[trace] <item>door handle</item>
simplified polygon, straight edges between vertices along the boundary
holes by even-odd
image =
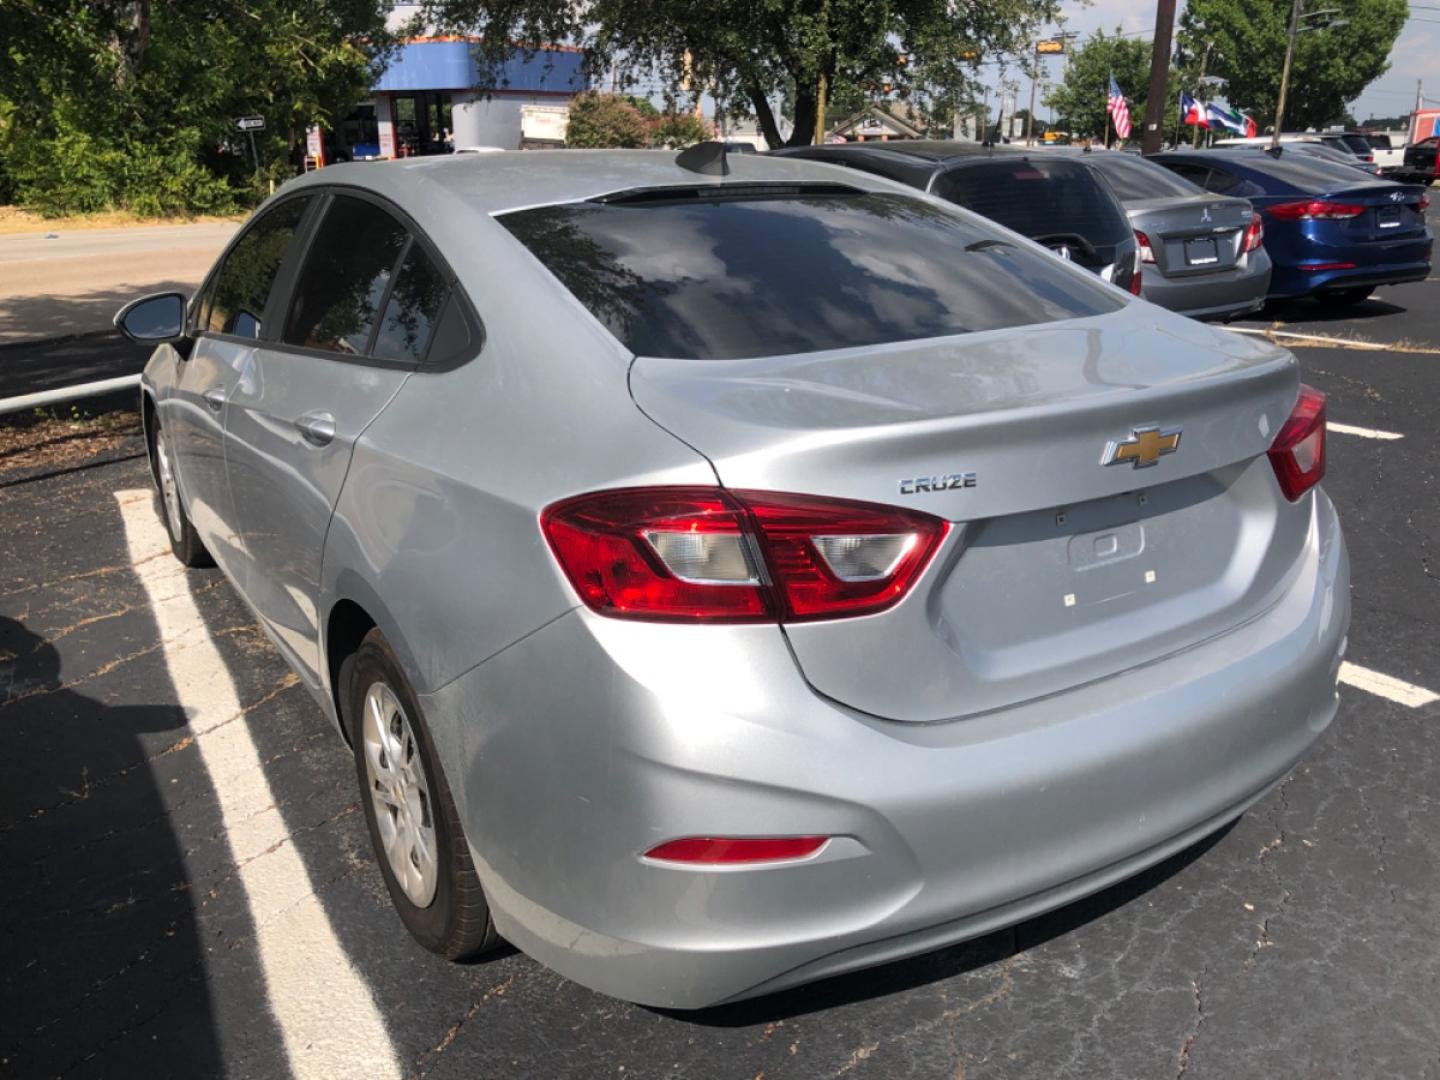
[[[205,404],[214,412],[219,412],[226,400],[226,391],[223,385],[216,385],[206,390],[202,395]]]
[[[334,439],[336,432],[336,423],[333,415],[326,412],[312,412],[303,415],[294,421],[294,425],[303,438],[312,445],[318,447],[327,445]]]

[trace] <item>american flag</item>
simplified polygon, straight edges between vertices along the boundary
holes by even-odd
[[[1127,102],[1112,74],[1109,83],[1109,93],[1106,110],[1112,119],[1117,136],[1122,140],[1128,139],[1132,131],[1130,114]]]

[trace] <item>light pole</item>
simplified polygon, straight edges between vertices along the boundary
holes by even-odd
[[[1339,9],[1326,9],[1307,13],[1303,12],[1303,0],[1293,0],[1289,27],[1286,53],[1282,71],[1282,79],[1280,87],[1270,148],[1271,152],[1277,151],[1279,147],[1287,96],[1288,85],[1296,42],[1298,34],[1304,30],[1321,29],[1319,25],[1301,26],[1304,21],[1337,14]],[[1337,26],[1344,25],[1344,21],[1336,20],[1326,26]]]

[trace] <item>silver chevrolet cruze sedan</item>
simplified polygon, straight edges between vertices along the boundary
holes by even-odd
[[[116,316],[127,334],[159,344],[143,375],[143,410],[161,509],[180,560],[218,563],[350,746],[381,871],[403,922],[428,949],[459,959],[504,939],[590,988],[651,1005],[699,1008],[936,948],[1059,906],[1160,861],[1240,814],[1289,771],[1332,720],[1349,615],[1347,558],[1334,507],[1317,484],[1326,463],[1324,396],[1302,385],[1288,352],[1161,311],[967,211],[884,179],[825,163],[700,152],[530,152],[331,167],[288,184],[244,226],[194,298],[150,296]]]

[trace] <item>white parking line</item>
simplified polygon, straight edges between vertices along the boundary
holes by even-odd
[[[1340,682],[1412,708],[1418,708],[1440,699],[1440,695],[1425,688],[1348,662],[1341,663],[1338,677]]]
[[[1386,441],[1404,439],[1402,434],[1355,426],[1330,421],[1326,423],[1328,430],[1336,433]]]
[[[399,1076],[401,1072],[392,1043],[366,982],[342,948],[286,827],[248,727],[230,674],[209,636],[190,591],[183,567],[174,559],[148,489],[116,492],[133,567],[147,594],[158,627],[168,671],[180,705],[185,709],[198,752],[216,793],[238,881],[248,905],[270,1008],[283,1041],[293,1077],[310,1078]]]
[[[1292,339],[1363,350],[1381,351],[1392,349],[1392,345],[1357,340],[1331,337],[1299,332],[1270,329],[1239,327],[1228,327],[1232,332],[1272,338]]]

